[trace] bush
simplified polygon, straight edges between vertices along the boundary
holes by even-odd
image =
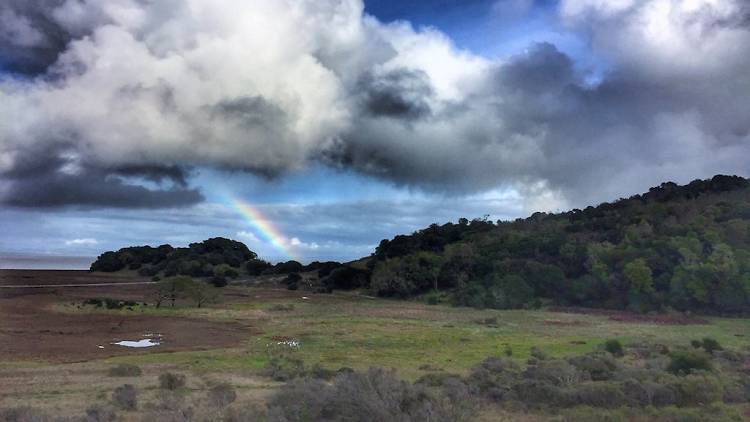
[[[433,291],[431,292],[430,292],[425,296],[426,302],[429,305],[435,305],[439,304],[440,296],[438,292]]]
[[[218,407],[225,407],[232,403],[236,400],[237,396],[234,388],[230,384],[226,383],[222,383],[215,386],[210,389],[209,394],[209,400],[212,405]]]
[[[564,389],[547,382],[538,380],[524,380],[512,386],[515,397],[519,400],[528,405],[533,407],[550,406],[563,407],[567,405],[569,399]]]
[[[568,386],[573,385],[581,381],[586,379],[585,374],[580,371],[574,366],[567,362],[562,360],[549,360],[542,361],[537,365],[529,366],[523,374],[523,378],[542,381],[557,386]]]
[[[137,409],[138,401],[138,391],[134,386],[129,384],[124,385],[116,388],[113,393],[112,400],[116,406],[124,410],[128,410],[128,411]]]
[[[662,406],[673,405],[677,403],[677,396],[675,390],[671,387],[650,381],[641,382],[630,379],[623,384],[623,390],[626,396],[629,406],[639,407],[654,406]]]
[[[309,376],[316,379],[326,380],[330,380],[336,376],[340,372],[326,368],[319,364],[315,364],[309,372]]]
[[[678,399],[677,400],[678,405],[687,406],[700,406],[723,400],[723,388],[717,379],[712,377],[699,375],[688,375],[676,381],[672,388],[676,391]]]
[[[347,266],[339,266],[331,271],[322,281],[325,286],[331,289],[344,290],[350,290],[365,287],[369,284],[369,271],[358,269]]]
[[[604,349],[608,352],[615,356],[620,357],[624,356],[624,349],[620,341],[616,339],[612,339],[606,341],[604,345]]]
[[[299,379],[285,386],[271,398],[269,405],[269,420],[302,421],[457,421],[471,420],[474,413],[466,386],[460,383],[454,384],[436,393],[418,385],[412,385],[395,377],[394,373],[380,369],[371,369],[365,373],[350,373],[338,375],[331,383],[309,378]]]
[[[617,367],[616,361],[608,354],[600,353],[573,357],[568,360],[570,364],[574,366],[579,370],[586,373],[591,380],[596,381],[603,381],[612,379],[614,377]]]
[[[288,290],[297,290],[299,286],[299,284],[302,280],[302,277],[297,273],[289,273],[283,282],[286,284]]]
[[[530,351],[530,357],[536,360],[539,361],[547,360],[549,358],[547,354],[543,352],[539,347],[533,346]]]
[[[707,352],[707,353],[712,354],[716,351],[720,351],[724,350],[717,340],[710,338],[704,338],[701,343],[702,348]]]
[[[709,358],[704,353],[684,351],[686,352],[673,352],[670,356],[671,360],[667,367],[667,371],[676,375],[686,375],[694,371],[710,371],[712,368]]]
[[[520,369],[516,363],[509,359],[501,358],[491,357],[486,359],[473,369],[467,381],[471,387],[490,399],[498,401],[504,398],[510,392],[512,385],[517,382],[520,377]]]
[[[38,410],[28,406],[22,406],[6,409],[0,409],[0,421],[7,422],[44,422],[52,420],[46,414]]]
[[[577,405],[585,405],[602,408],[615,408],[623,406],[626,402],[626,396],[619,384],[604,382],[594,382],[580,385],[576,387],[572,395],[572,404]]]
[[[272,357],[269,361],[265,369],[264,373],[275,381],[289,381],[295,378],[303,376],[305,372],[304,362],[298,359],[283,357]]]
[[[252,259],[246,263],[246,269],[249,275],[253,276],[257,276],[262,274],[266,270],[272,267],[272,265],[265,261],[257,259]]]
[[[226,278],[222,276],[215,276],[211,277],[210,282],[213,286],[219,288],[224,287],[228,285],[228,282]]]
[[[159,380],[160,388],[168,390],[173,391],[183,388],[186,384],[186,379],[185,375],[168,372],[160,375]]]
[[[293,260],[289,260],[291,261],[277,263],[273,268],[273,272],[277,274],[282,274],[297,273],[303,271],[304,268],[302,264]]]
[[[130,364],[121,364],[111,368],[108,373],[110,377],[136,377],[141,376],[142,372],[141,368],[136,365]]]
[[[92,406],[88,407],[85,412],[86,416],[85,418],[85,422],[114,422],[117,418],[116,412],[110,407],[97,404]]]

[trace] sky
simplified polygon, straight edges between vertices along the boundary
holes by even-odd
[[[750,138],[750,7],[745,0],[300,0],[5,0],[0,5],[0,268],[85,268],[101,252],[133,245],[184,245],[218,235],[240,240],[269,261],[349,260],[370,254],[381,239],[461,218],[515,219],[539,211],[565,211],[639,193],[668,180],[682,183],[719,174],[748,175]]]

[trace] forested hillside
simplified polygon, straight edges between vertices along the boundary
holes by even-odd
[[[436,290],[449,292],[448,296],[457,305],[498,308],[534,307],[543,303],[649,311],[669,309],[732,314],[750,312],[750,182],[735,176],[717,176],[709,180],[697,180],[683,187],[667,182],[642,195],[559,214],[537,213],[528,218],[510,222],[461,219],[458,224],[434,225],[410,235],[381,241],[369,266],[373,269],[370,288],[379,295],[407,297]]]
[[[380,296],[407,298],[424,295],[432,302],[447,300],[456,305],[504,309],[537,307],[545,304],[634,310],[638,312],[675,310],[717,314],[750,314],[750,181],[736,176],[717,176],[709,180],[697,180],[683,187],[667,182],[642,195],[558,214],[537,213],[526,219],[493,222],[486,219],[461,220],[456,224],[434,225],[414,233],[382,241],[372,256],[356,264],[283,262],[273,265],[260,259],[241,242],[216,237],[181,249],[166,245],[134,247],[103,253],[91,267],[92,271],[136,270],[143,276],[165,277],[180,275],[206,278],[220,287],[239,275],[289,274],[285,282],[290,289],[304,288],[326,293],[336,289],[364,289]],[[302,285],[297,273],[316,274]]]

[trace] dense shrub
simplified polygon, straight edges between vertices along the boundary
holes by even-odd
[[[723,388],[720,382],[716,378],[709,376],[692,374],[679,378],[672,386],[677,394],[677,404],[684,406],[700,406],[723,400]]]
[[[274,274],[282,274],[297,273],[302,272],[304,268],[302,264],[293,260],[289,260],[291,261],[281,262],[276,264],[272,269]]]
[[[228,285],[228,281],[226,277],[220,276],[215,276],[211,277],[210,282],[213,286],[219,288],[224,287]]]
[[[183,375],[170,372],[166,372],[159,376],[159,382],[160,388],[172,391],[180,389],[186,386],[186,377]]]
[[[430,292],[425,295],[425,300],[428,305],[437,305],[440,301],[440,294],[437,292],[432,291],[434,292]]]
[[[357,269],[349,266],[339,266],[331,271],[328,275],[322,279],[322,283],[327,287],[331,289],[342,290],[350,290],[369,286],[369,271]]]
[[[124,410],[133,410],[137,409],[138,405],[138,390],[134,386],[129,384],[125,384],[115,389],[112,395],[112,400],[115,405]]]
[[[137,302],[110,298],[90,298],[83,301],[83,304],[86,305],[94,306],[98,308],[103,307],[110,310],[119,310],[128,307],[132,307],[137,306]]]
[[[702,353],[686,351],[680,351],[674,352],[670,355],[671,360],[666,370],[676,375],[685,375],[695,371],[710,371],[712,368],[709,357]]]
[[[281,356],[275,356],[270,359],[264,370],[264,374],[276,381],[289,381],[298,377],[304,376],[306,372],[304,362],[298,359]]]
[[[297,273],[292,273],[288,274],[284,281],[284,283],[286,286],[288,290],[296,290],[299,288],[299,284],[302,280],[302,277]]]
[[[130,364],[120,364],[116,366],[109,369],[108,375],[112,377],[136,377],[141,376],[142,372],[141,368],[136,365]]]
[[[308,378],[298,379],[282,388],[271,400],[269,406],[269,419],[273,421],[370,421],[377,422],[404,421],[459,421],[470,420],[475,411],[469,399],[467,387],[462,384],[454,384],[440,392],[432,391],[418,385],[412,385],[395,377],[393,373],[378,369],[372,369],[364,373],[349,373],[339,375],[330,383]]]
[[[486,359],[477,366],[472,369],[467,381],[475,390],[492,400],[498,401],[504,399],[511,390],[512,384],[519,380],[521,372],[520,368],[513,360],[502,358],[491,357]]]
[[[624,382],[623,389],[627,399],[627,404],[634,407],[661,406],[673,405],[677,403],[677,395],[675,389],[669,386],[650,381],[640,381],[629,379]]]
[[[712,338],[707,337],[700,340],[694,340],[690,342],[694,348],[702,348],[706,353],[713,354],[717,351],[722,351],[723,348],[718,341]]]
[[[568,362],[563,360],[547,360],[539,362],[537,365],[530,365],[523,373],[523,377],[527,379],[535,380],[551,384],[557,386],[569,386],[580,382],[586,379],[586,375]]]
[[[617,364],[611,356],[601,353],[590,354],[572,357],[567,360],[580,371],[584,372],[587,376],[585,377],[595,381],[603,381],[612,379],[614,376],[617,368]]]
[[[576,405],[583,405],[602,408],[615,408],[623,406],[627,403],[627,399],[620,384],[618,383],[596,382],[585,383],[576,387],[571,393],[571,404]]]
[[[252,276],[256,276],[261,275],[265,271],[272,267],[271,263],[258,259],[252,259],[247,262],[245,266],[247,273]]]
[[[620,341],[616,339],[610,339],[605,342],[604,347],[605,350],[615,356],[620,357],[624,356],[624,349]]]

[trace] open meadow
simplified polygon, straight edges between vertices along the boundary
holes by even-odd
[[[83,414],[93,403],[108,403],[114,389],[125,382],[141,390],[139,410],[124,414],[127,420],[138,420],[148,408],[156,408],[161,399],[158,376],[168,371],[186,376],[187,383],[180,400],[201,402],[213,386],[229,382],[238,396],[233,406],[260,405],[301,366],[315,371],[364,370],[370,367],[394,368],[400,378],[413,381],[431,373],[464,375],[489,356],[507,357],[524,365],[535,347],[554,359],[596,351],[608,340],[617,339],[625,345],[645,342],[672,347],[688,346],[691,340],[711,337],[729,350],[750,350],[750,320],[675,316],[656,316],[576,310],[481,310],[375,298],[352,293],[316,294],[249,282],[239,282],[222,289],[218,303],[198,307],[182,301],[157,308],[147,300],[153,285],[135,276],[113,276],[74,271],[3,271],[0,276],[0,377],[0,408],[34,407],[55,415],[71,416]],[[122,364],[137,365],[142,371],[142,376],[109,376],[112,368]],[[120,341],[138,341],[155,338],[159,345],[146,348],[129,348],[113,344]],[[99,297],[122,301],[120,310],[88,304]],[[506,410],[484,410],[481,417],[491,420],[510,417]],[[36,287],[31,286],[101,284],[100,286]]]

